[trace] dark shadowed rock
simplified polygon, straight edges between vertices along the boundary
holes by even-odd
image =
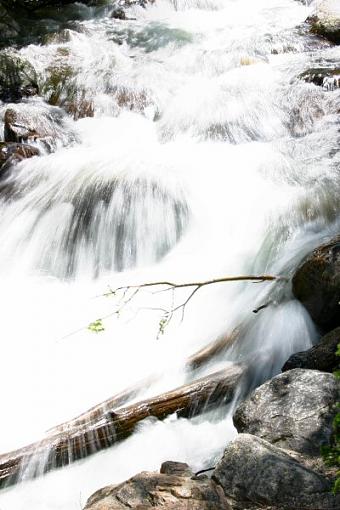
[[[312,83],[318,86],[320,86],[326,91],[332,91],[340,87],[340,68],[335,66],[333,68],[325,67],[313,68],[303,72],[299,75],[299,79],[300,79],[308,83]]]
[[[98,491],[89,498],[84,510],[121,510],[132,509],[145,510],[154,508],[168,510],[231,510],[222,488],[213,481],[205,477],[199,478],[192,478],[193,474],[185,463],[165,462],[162,466],[160,474],[156,473],[142,472],[129,480],[119,485],[106,487]]]
[[[39,150],[35,147],[26,144],[12,143],[0,142],[0,167],[1,175],[6,170],[13,164],[17,163],[25,159],[35,156],[39,155]]]
[[[340,358],[336,354],[338,344],[340,344],[340,328],[336,328],[322,338],[319,344],[306,351],[296,353],[291,356],[284,365],[282,369],[283,372],[296,368],[311,369],[319,370],[325,372],[332,372],[339,367]]]
[[[296,298],[301,301],[306,308],[317,325],[326,332],[333,330],[340,325],[340,238],[339,236],[316,249],[302,264],[296,272],[293,278],[293,292]]]
[[[340,502],[340,496],[335,497],[330,493],[331,485],[327,479],[318,473],[309,469],[283,450],[260,438],[247,434],[240,434],[225,450],[223,457],[214,470],[212,478],[223,487],[225,494],[239,501],[251,501],[256,504],[264,504],[281,510],[286,508],[290,510],[301,509],[329,510],[339,508]]]
[[[332,374],[311,370],[296,369],[276,376],[258,388],[243,402],[238,407],[234,415],[234,423],[238,431],[253,434],[281,447],[293,450],[307,455],[316,456],[320,455],[320,445],[328,444],[332,433],[332,423],[335,405],[340,396],[340,383]]]

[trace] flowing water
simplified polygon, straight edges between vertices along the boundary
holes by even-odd
[[[67,81],[62,90],[78,90],[82,101],[93,101],[95,116],[74,121],[39,98],[29,99],[19,107],[53,132],[53,152],[18,164],[3,181],[0,192],[1,223],[0,230],[2,376],[0,452],[6,452],[41,438],[48,429],[76,415],[150,374],[160,373],[158,381],[145,388],[138,398],[154,395],[189,381],[183,366],[186,358],[209,342],[242,324],[242,339],[202,371],[204,375],[236,362],[255,365],[253,386],[275,374],[292,352],[308,348],[319,336],[302,306],[293,299],[289,283],[222,283],[200,289],[186,307],[183,321],[179,312],[159,336],[158,332],[162,311],[186,300],[188,290],[174,294],[141,292],[117,314],[117,297],[101,297],[109,288],[150,281],[200,281],[225,275],[264,274],[290,276],[306,253],[339,231],[339,180],[338,129],[339,90],[330,91],[296,79],[301,72],[339,60],[340,50],[309,36],[302,26],[315,4],[289,0],[158,0],[146,9],[133,5],[128,11],[129,20],[112,20],[109,7],[95,11],[81,7],[82,20],[42,45],[31,45],[19,50],[38,70],[48,100],[48,79],[55,69],[67,69]],[[222,409],[190,420],[171,416],[163,422],[148,419],[131,438],[112,448],[70,466],[0,492],[0,510],[79,510],[93,491],[105,485],[119,482],[142,470],[157,470],[163,460],[184,460],[197,470],[213,465],[235,434],[229,410]],[[100,333],[91,332],[86,326],[101,317],[105,330]],[[270,301],[271,305],[255,315],[252,310]]]

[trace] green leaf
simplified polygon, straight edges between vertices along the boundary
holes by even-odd
[[[93,332],[98,333],[104,331],[105,329],[103,325],[102,319],[97,319],[97,320],[89,324],[88,329]]]

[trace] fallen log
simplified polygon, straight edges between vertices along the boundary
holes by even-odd
[[[239,336],[239,329],[234,329],[230,335],[223,336],[212,342],[203,348],[187,359],[186,364],[186,368],[193,370],[200,368],[205,364],[210,361],[216,356],[224,351],[228,348],[232,346]]]
[[[228,403],[233,399],[238,384],[246,369],[239,365],[235,365],[196,381],[160,395],[99,416],[97,420],[88,424],[82,424],[67,431],[48,436],[40,441],[6,454],[0,455],[0,487],[14,484],[23,479],[31,479],[53,469],[64,466],[109,447],[133,433],[137,425],[146,418],[151,417],[162,419],[171,414],[175,413],[179,416],[190,417],[200,414],[220,405]]]
[[[66,432],[71,432],[71,430],[81,426],[89,425],[89,424],[101,419],[108,412],[113,411],[122,406],[137,396],[139,392],[147,387],[159,378],[155,376],[150,377],[142,380],[110,398],[94,406],[78,416],[54,427],[48,430],[46,434],[51,435]]]
[[[66,432],[70,433],[73,429],[83,425],[89,425],[102,417],[108,412],[113,411],[122,406],[137,396],[140,391],[141,391],[157,380],[159,377],[154,375],[137,383],[99,404],[91,408],[80,415],[70,420],[56,426],[47,431],[48,435]],[[188,358],[185,363],[186,370],[195,370],[200,368],[209,361],[232,345],[238,337],[239,333],[236,328],[230,335],[224,336],[212,342]]]

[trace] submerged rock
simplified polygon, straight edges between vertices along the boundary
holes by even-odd
[[[295,368],[312,369],[328,372],[332,372],[339,367],[340,359],[336,354],[338,344],[340,344],[340,327],[327,334],[321,339],[319,344],[306,351],[296,353],[291,356],[283,366],[282,371],[287,371]]]
[[[295,296],[307,309],[315,323],[326,332],[340,326],[340,236],[336,238],[316,249],[302,264],[296,272],[293,278],[293,292]]]
[[[168,462],[162,465],[160,473],[151,472],[143,472],[135,476],[119,485],[109,486],[98,491],[89,498],[84,510],[118,510],[131,509],[145,510],[154,508],[168,510],[231,510],[222,488],[213,481],[205,477],[194,477],[187,464]]]
[[[336,44],[340,44],[340,6],[337,0],[322,0],[318,5],[316,14],[306,20],[311,24],[311,31],[316,34],[324,37],[330,41]]]
[[[332,91],[340,87],[340,68],[336,67],[332,68],[315,68],[305,71],[299,75],[299,78],[308,83],[312,83],[318,86],[321,86],[324,90],[328,91]]]
[[[325,477],[301,464],[293,456],[289,455],[283,450],[262,439],[249,434],[240,434],[233,442],[228,445],[221,460],[217,465],[213,473],[212,479],[223,487],[225,494],[236,500],[255,503],[256,507],[264,504],[276,509],[310,509],[327,510],[339,508],[340,497],[334,497],[330,492],[331,484]]]
[[[21,161],[28,158],[39,155],[39,151],[37,148],[27,144],[13,143],[0,142],[0,167],[1,175],[6,170],[12,165]]]
[[[258,388],[236,409],[233,419],[238,432],[254,434],[278,446],[312,456],[320,456],[320,446],[328,444],[332,433],[332,423],[335,413],[335,407],[340,397],[340,383],[332,374],[311,370],[295,369],[275,377]]]
[[[0,56],[0,100],[6,102],[15,102],[19,101],[24,97],[32,96],[38,94],[39,91],[37,81],[37,75],[34,69],[30,63],[19,57],[5,53],[1,53]]]

